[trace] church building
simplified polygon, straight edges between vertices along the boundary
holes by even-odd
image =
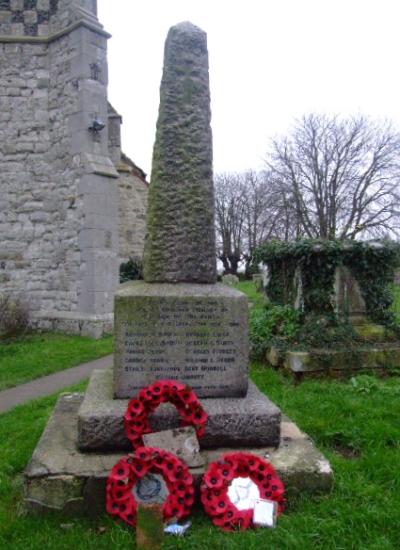
[[[29,303],[32,324],[36,327],[98,337],[111,330],[114,292],[119,282],[119,265],[130,257],[142,255],[145,231],[145,216],[148,185],[145,174],[121,150],[121,117],[107,100],[107,42],[110,36],[97,19],[97,0],[0,0],[0,293],[8,293]]]

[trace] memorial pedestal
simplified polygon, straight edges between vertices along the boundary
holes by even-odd
[[[247,329],[248,301],[242,293],[223,285],[163,284],[139,283],[122,284],[116,298],[115,319],[116,342],[114,371],[94,371],[85,396],[73,394],[62,396],[25,472],[25,502],[28,510],[40,512],[58,510],[71,514],[88,513],[95,515],[103,513],[105,505],[105,482],[113,465],[132,448],[124,434],[123,419],[129,399],[115,398],[115,393],[135,395],[140,388],[160,378],[175,378],[191,385],[201,397],[202,406],[208,414],[205,436],[200,440],[205,466],[191,470],[198,485],[209,462],[216,460],[222,453],[237,450],[258,454],[271,461],[286,484],[289,493],[307,490],[313,492],[330,490],[333,475],[329,464],[308,438],[292,423],[281,419],[281,411],[247,379],[248,344]],[[159,406],[150,419],[153,430],[163,430],[179,425],[179,419],[174,407],[168,403]]]
[[[174,284],[137,282],[124,283],[116,293],[114,317],[115,350],[114,359],[114,392],[116,398],[129,398],[137,394],[140,389],[159,379],[175,379],[190,386],[199,398],[208,397],[243,397],[247,394],[249,345],[248,336],[248,299],[243,293],[222,284],[196,284],[180,283]]]
[[[247,396],[243,398],[202,398],[201,403],[208,416],[205,435],[200,440],[201,448],[217,448],[223,446],[262,446],[275,447],[279,446],[281,415],[279,408],[275,405],[250,382]],[[112,399],[113,388],[111,371],[98,370],[93,373],[83,401],[78,412],[78,445],[81,451],[118,450],[129,450],[133,448],[125,435],[123,418],[129,401]],[[179,418],[174,406],[169,403],[159,406],[151,418],[152,431],[161,431],[179,426]]]
[[[103,514],[105,510],[105,482],[112,468],[127,453],[122,451],[106,452],[102,451],[82,452],[77,449],[77,414],[83,398],[82,394],[65,394],[59,397],[58,402],[25,472],[24,495],[25,506],[29,512],[40,513],[58,511],[70,515],[82,514],[96,516]],[[328,492],[331,488],[333,477],[329,463],[308,438],[288,418],[281,421],[281,437],[279,447],[275,449],[270,447],[250,447],[235,449],[254,453],[267,459],[273,464],[286,487],[288,496],[305,491],[312,493]],[[226,447],[218,449],[202,451],[206,462],[205,466],[190,469],[198,487],[208,463],[218,459],[220,454],[234,450]]]

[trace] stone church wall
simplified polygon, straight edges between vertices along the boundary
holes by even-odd
[[[98,336],[112,323],[113,294],[118,284],[118,270],[121,257],[125,258],[129,247],[120,255],[120,244],[129,229],[129,209],[142,211],[142,203],[136,203],[136,196],[147,192],[146,181],[135,181],[132,166],[127,173],[122,163],[120,147],[115,149],[116,135],[108,137],[110,126],[107,97],[107,34],[97,20],[95,0],[0,0],[0,291],[24,297],[29,303],[35,326],[91,334]],[[132,251],[143,248],[143,226],[137,237],[132,233]],[[95,120],[105,123],[105,128],[98,132],[88,130]],[[122,226],[118,220],[122,211],[124,220]],[[120,120],[113,132],[119,131]]]

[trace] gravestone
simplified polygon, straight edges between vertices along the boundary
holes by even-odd
[[[190,385],[200,397],[238,397],[246,395],[248,385],[247,366],[249,349],[247,324],[248,313],[247,298],[241,293],[224,285],[216,284],[216,265],[210,100],[206,33],[190,23],[182,23],[170,29],[165,45],[164,68],[160,91],[160,104],[149,194],[147,222],[148,232],[146,239],[144,259],[144,281],[127,283],[115,295],[115,398],[130,398],[141,388],[158,379],[177,379]]]
[[[365,301],[358,282],[348,267],[344,266],[340,266],[335,269],[334,295],[335,309],[340,317],[347,319],[353,324],[362,324],[367,322],[367,313]]]

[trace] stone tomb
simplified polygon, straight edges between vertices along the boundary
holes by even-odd
[[[29,509],[98,512],[104,511],[104,483],[113,465],[129,446],[124,433],[123,418],[128,402],[143,387],[158,379],[173,378],[187,383],[195,389],[208,416],[205,436],[199,441],[207,462],[232,449],[252,450],[271,460],[290,487],[290,491],[308,489],[319,491],[329,489],[332,477],[329,464],[306,437],[290,422],[282,422],[280,410],[248,380],[248,299],[240,292],[216,283],[216,266],[208,59],[205,33],[188,22],[171,28],[166,42],[164,70],[160,93],[160,104],[148,206],[148,231],[144,259],[145,282],[134,282],[123,285],[115,296],[115,348],[114,371],[94,371],[85,396],[62,396],[28,466],[25,477],[26,503]],[[157,408],[150,420],[153,431],[175,428],[179,420],[173,405],[165,404]],[[206,467],[191,469],[198,483]]]
[[[241,293],[224,285],[170,284],[135,282],[124,284],[116,294],[115,305],[115,398],[127,398],[133,396],[143,387],[159,379],[176,379],[191,386],[199,397],[243,397],[247,394],[248,380],[247,368],[249,351],[247,324],[248,310],[247,298]]]

